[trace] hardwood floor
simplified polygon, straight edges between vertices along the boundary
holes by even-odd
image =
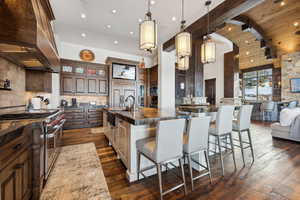
[[[240,150],[236,148],[235,152],[237,160],[237,170],[234,171],[232,156],[225,157],[225,177],[221,178],[221,172],[219,163],[217,158],[210,158],[211,162],[213,178],[213,185],[209,184],[208,177],[203,177],[195,182],[195,191],[191,192],[187,168],[186,175],[188,183],[188,195],[184,196],[183,190],[177,190],[165,196],[164,199],[178,199],[233,200],[237,199],[244,200],[300,200],[300,143],[296,143],[288,141],[272,139],[268,124],[253,124],[251,129],[255,153],[255,161],[251,164],[251,154],[249,148],[245,152],[247,164],[243,167]],[[126,180],[126,170],[121,161],[117,159],[117,156],[112,147],[110,147],[103,133],[92,133],[92,129],[77,129],[64,132],[64,145],[76,144],[90,142],[94,142],[103,168],[106,179],[112,198],[116,200],[152,200],[159,199],[158,181],[156,175],[143,180],[130,184]],[[163,173],[163,180],[164,186],[169,187],[180,180],[170,172]]]

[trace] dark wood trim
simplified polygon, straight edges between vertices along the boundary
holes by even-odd
[[[241,72],[242,74],[246,72],[256,71],[266,69],[270,69],[270,68],[274,69],[274,65],[272,64],[266,64],[268,65],[263,65],[255,67],[253,67],[246,69],[241,69]]]
[[[222,3],[217,6],[217,7],[210,11],[211,21],[210,23],[215,27],[220,27],[224,26],[224,23],[229,20],[237,16],[238,16],[254,7],[265,1],[266,0],[227,0]],[[187,31],[193,34],[193,38],[199,38],[203,37],[203,35],[207,34],[207,13],[185,29]],[[169,52],[175,49],[175,36],[173,36],[173,37],[163,44],[163,50]]]
[[[0,110],[5,109],[17,108],[22,107],[26,107],[26,105],[19,105],[17,106],[10,106],[0,107]]]

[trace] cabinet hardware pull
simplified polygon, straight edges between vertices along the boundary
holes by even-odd
[[[23,164],[16,164],[14,167],[15,170],[20,169],[23,167]]]
[[[18,150],[22,148],[22,144],[20,143],[16,145],[13,147],[14,150]]]

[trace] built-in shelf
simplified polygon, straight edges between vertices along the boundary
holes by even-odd
[[[13,89],[9,88],[0,88],[0,90],[4,90],[11,91]]]

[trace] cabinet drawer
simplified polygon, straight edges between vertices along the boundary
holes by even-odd
[[[99,113],[91,113],[93,114],[88,114],[88,118],[102,118],[102,115]]]
[[[89,114],[90,113],[99,112],[100,114],[101,110],[97,109],[88,109]]]
[[[67,109],[63,111],[67,114],[68,113],[82,113],[85,111],[82,109]]]
[[[0,169],[6,165],[7,163],[8,162],[13,159],[21,152],[25,149],[27,149],[31,144],[32,139],[30,134],[26,134],[27,132],[26,128],[23,129],[19,131],[23,131],[22,132],[20,136],[8,143],[0,147]]]
[[[84,113],[80,114],[82,113],[78,114],[74,114],[68,113],[70,114],[66,114],[66,119],[84,119],[85,118],[85,114]]]

